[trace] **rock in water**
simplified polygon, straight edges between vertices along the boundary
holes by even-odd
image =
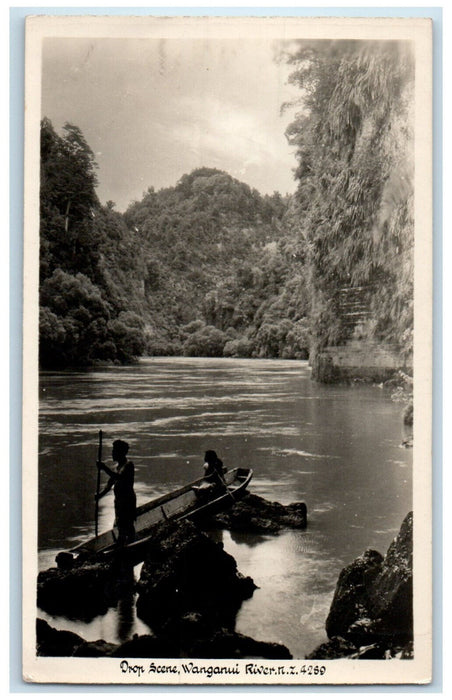
[[[74,652],[80,645],[84,643],[84,639],[72,632],[68,631],[60,631],[53,628],[44,620],[38,618],[36,626],[37,655],[42,656],[63,657],[72,656]]]
[[[117,647],[117,645],[107,642],[103,639],[90,642],[85,641],[76,648],[73,653],[73,656],[78,657],[87,657],[94,658],[108,656],[112,655]]]
[[[100,640],[89,642],[74,633],[55,629],[42,619],[37,619],[37,656],[66,657],[70,656],[90,658],[107,657],[126,659],[145,658],[157,659],[187,658],[187,652],[178,639],[173,641],[150,634],[140,636],[136,635],[131,639],[119,645]],[[292,659],[289,649],[280,644],[261,642],[241,634],[222,629],[216,631],[211,637],[199,639],[193,638],[189,654],[191,658],[245,658]]]
[[[110,656],[121,658],[176,658],[180,655],[179,646],[176,642],[171,642],[165,639],[158,638],[157,636],[151,634],[140,636],[136,635],[131,639],[118,646],[114,651],[110,653]]]
[[[350,657],[350,656],[358,651],[357,647],[352,642],[341,637],[337,636],[332,638],[332,639],[316,648],[312,653],[306,656],[307,659],[334,659]]]
[[[353,658],[412,658],[413,625],[412,596],[413,514],[409,513],[404,520],[399,533],[390,546],[385,558],[373,550],[368,550],[351,564],[343,569],[340,575],[326,624],[326,630],[330,641],[320,646],[306,658],[313,659],[336,658],[346,657]]]
[[[292,655],[286,646],[277,643],[257,641],[243,634],[222,629],[218,631],[211,637],[207,639],[196,640],[189,651],[192,658],[210,658],[221,659],[254,658],[277,659],[291,659]]]
[[[37,593],[37,604],[39,608],[53,615],[63,615],[71,619],[89,621],[99,614],[105,614],[110,607],[115,605],[122,594],[134,586],[133,570],[130,566],[124,567],[119,564],[93,563],[86,563],[83,565],[67,569],[53,568],[40,572],[38,576]]]
[[[149,548],[142,570],[138,586],[137,615],[156,631],[180,626],[182,618],[188,613],[200,615],[203,625],[211,629],[221,627],[231,628],[235,623],[235,616],[242,602],[251,596],[256,587],[251,578],[242,576],[238,571],[234,558],[225,552],[222,546],[210,539],[189,522],[165,524],[156,535],[154,545]]]
[[[212,523],[217,526],[232,530],[251,533],[276,533],[286,528],[303,529],[307,527],[307,511],[306,504],[301,502],[293,503],[285,506],[277,502],[271,502],[259,496],[252,494],[248,494],[243,498],[232,505],[228,510],[218,514],[212,518]]]
[[[359,557],[351,564],[343,569],[340,574],[331,606],[326,622],[326,631],[329,638],[337,636],[345,637],[350,626],[358,620],[369,617],[369,592],[371,583],[380,571],[383,558],[381,554],[373,550],[368,550]]]
[[[413,514],[409,512],[404,521],[398,535],[390,546],[379,573],[374,580],[369,592],[370,611],[373,618],[378,621],[378,630],[380,634],[392,640],[398,644],[405,644],[413,639],[413,580],[412,569],[413,547]]]
[[[69,632],[60,632],[51,628],[43,621],[38,622],[38,647],[40,655],[55,655],[54,650],[59,649],[59,655],[84,657],[103,656],[128,658],[246,658],[291,659],[291,654],[283,644],[255,640],[235,631],[235,617],[243,601],[251,596],[256,588],[251,578],[242,576],[238,571],[235,559],[224,551],[222,545],[213,541],[190,522],[169,522],[156,529],[153,541],[149,544],[138,585],[137,614],[153,629],[153,634],[138,636],[119,645],[113,645],[101,640],[88,642]],[[79,609],[88,585],[96,591],[94,608],[98,610],[105,581],[116,574],[112,570],[89,566],[65,571],[49,570],[41,580],[41,604],[46,596],[47,606],[53,589],[58,598],[51,607],[60,609],[63,604],[67,610],[69,604],[62,599],[69,593],[73,593],[77,582],[85,584],[76,595],[75,610]]]

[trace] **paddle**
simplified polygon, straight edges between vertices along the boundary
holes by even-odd
[[[235,496],[234,495],[230,490],[227,485],[226,481],[224,477],[224,473],[222,474],[221,475],[218,471],[218,474],[223,485],[227,494],[231,497],[233,502],[236,503],[237,501]]]
[[[97,471],[97,482],[96,491],[95,514],[95,537],[98,538],[98,522],[99,502],[100,480],[100,469],[98,466]],[[96,461],[101,462],[102,458],[102,430],[99,430],[98,460]]]

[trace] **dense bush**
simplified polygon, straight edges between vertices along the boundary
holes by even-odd
[[[292,197],[263,195],[218,169],[199,168],[181,178],[174,186],[155,191],[152,187],[123,214],[116,212],[112,201],[101,207],[96,194],[97,177],[94,156],[78,127],[66,124],[60,137],[46,118],[41,130],[40,315],[40,360],[44,367],[90,365],[100,362],[130,362],[142,354],[306,359],[312,349],[345,342],[353,331],[357,337],[391,341],[400,347],[408,360],[412,353],[413,301],[413,164],[412,143],[413,65],[410,46],[398,42],[302,41],[289,57],[294,69],[292,80],[300,88],[301,110],[287,132],[297,154],[297,193]],[[357,287],[361,288],[369,317],[354,330],[341,306],[342,292]]]
[[[244,337],[240,337],[227,341],[223,349],[223,356],[228,357],[245,358],[252,357],[253,353],[253,344],[248,338]]]
[[[74,276],[58,269],[41,284],[40,339],[40,359],[43,367],[60,367],[92,364],[97,361],[130,362],[143,353],[145,347],[142,321],[137,315],[130,312],[121,312],[116,318],[112,318],[109,306],[103,298],[100,290],[84,275],[80,273]]]
[[[369,337],[397,343],[409,356],[413,321],[413,142],[414,66],[412,49],[408,42],[382,41],[323,41],[302,42],[289,58],[295,69],[290,80],[300,88],[302,109],[288,131],[289,140],[297,149],[298,167],[296,173],[298,181],[293,221],[297,216],[300,239],[306,242],[306,273],[310,283],[310,326],[315,347],[339,343],[349,338],[350,328],[339,304],[341,290],[358,286],[368,289],[367,303],[372,315],[365,331]]]
[[[212,326],[205,326],[201,329],[196,331],[189,335],[183,346],[183,353],[185,356],[198,357],[222,357],[224,347],[228,340],[228,336],[220,330]]]
[[[262,324],[278,324],[288,317],[294,324],[307,315],[307,297],[301,259],[293,252],[300,249],[298,234],[286,220],[289,200],[276,193],[265,197],[221,171],[204,167],[182,177],[175,187],[145,193],[142,200],[131,205],[125,214],[125,220],[130,228],[138,231],[141,255],[146,262],[144,315],[151,330],[146,349],[152,354],[172,354],[181,348],[184,355],[220,355],[224,352],[228,356],[275,356],[274,350],[265,346],[265,333],[257,334]],[[278,344],[279,351],[299,358],[301,352],[292,336],[286,348],[284,339]]]
[[[102,208],[94,191],[97,183],[94,157],[79,128],[66,124],[63,137],[56,134],[50,122],[45,118],[41,128],[40,240],[40,364],[47,368],[90,365],[100,362],[131,362],[145,350],[144,323],[142,316],[136,312],[140,310],[139,287],[134,281],[141,262],[134,254],[133,236],[127,229],[121,216],[113,211],[111,203]]]
[[[107,325],[110,319],[110,313],[107,305],[102,298],[100,291],[85,275],[79,273],[75,276],[58,269],[41,284],[40,347],[40,360],[44,367],[84,364],[96,358],[96,348],[101,347],[104,356],[106,351],[104,346],[108,339]],[[112,356],[104,359],[116,359]]]

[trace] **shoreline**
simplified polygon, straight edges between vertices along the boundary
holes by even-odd
[[[211,527],[226,526],[233,530],[274,534],[284,528],[305,529],[307,524],[306,505],[302,503],[285,506],[248,494],[217,521],[214,516],[197,526],[186,521],[180,523],[170,522],[159,526],[148,548],[141,570],[139,580],[135,583],[132,570],[117,562],[110,564],[86,563],[68,570],[53,568],[38,574],[38,607],[50,614],[88,620],[106,612],[124,598],[138,592],[135,608],[137,617],[151,629],[152,642],[147,635],[141,635],[135,643],[140,648],[144,645],[154,656],[167,655],[169,650],[182,658],[197,658],[215,647],[218,658],[228,658],[231,648],[236,648],[234,658],[242,658],[254,654],[264,658],[293,658],[285,645],[256,640],[235,631],[236,617],[243,601],[251,597],[257,586],[252,579],[241,574],[233,557],[224,550],[222,543],[216,542],[203,532]],[[73,641],[69,655],[125,655],[119,647],[103,640],[88,643],[78,635],[62,630],[58,632],[41,619],[38,623],[38,655],[56,654],[59,636]],[[178,648],[174,641],[183,639],[183,646]],[[88,590],[90,594],[90,606],[85,595]]]
[[[149,633],[137,634],[121,643],[114,643],[101,639],[89,642],[73,632],[57,630],[43,620],[38,621],[38,655],[117,656],[162,658],[170,653],[176,658],[206,658],[207,649],[216,652],[214,658],[243,658],[254,655],[258,658],[294,658],[289,647],[273,642],[260,641],[235,630],[236,618],[242,603],[253,595],[256,585],[251,578],[242,576],[233,557],[224,551],[222,544],[212,540],[195,526],[188,523],[182,526],[173,524],[162,527],[158,542],[148,554],[136,586],[138,618],[150,628]],[[412,515],[410,511],[384,556],[374,550],[367,550],[340,572],[325,624],[326,640],[303,657],[310,660],[339,659],[409,659],[413,658],[412,582]],[[179,564],[188,553],[198,561],[207,562],[207,568],[191,567],[194,571],[188,579]],[[243,518],[229,514],[229,524],[243,532]],[[205,590],[215,590],[209,604],[205,605]],[[197,589],[205,585],[201,604]],[[181,608],[178,590],[183,592],[183,603]],[[184,639],[182,647],[173,642]],[[228,514],[222,514],[223,524]],[[217,563],[212,566],[212,555]],[[269,529],[275,531],[275,522]],[[170,582],[178,580],[176,587]]]

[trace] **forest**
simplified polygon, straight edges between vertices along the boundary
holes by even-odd
[[[116,212],[114,202],[101,203],[97,196],[97,166],[94,155],[79,127],[67,123],[59,135],[46,117],[41,122],[40,223],[40,363],[43,368],[87,367],[103,363],[129,363],[144,355],[165,355],[312,359],[324,346],[344,344],[351,335],[395,344],[407,358],[412,354],[413,306],[413,106],[414,66],[409,46],[399,42],[323,41],[304,43],[285,57],[292,67],[291,81],[300,89],[296,116],[286,134],[296,151],[296,193],[264,195],[220,170],[203,167],[185,175],[173,186],[158,190],[151,187],[123,213]],[[358,288],[368,311],[366,323],[353,328],[340,310],[343,292]]]

